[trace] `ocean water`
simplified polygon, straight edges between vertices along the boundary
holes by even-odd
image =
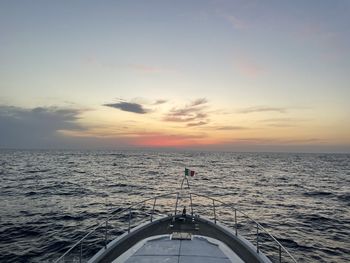
[[[130,151],[34,151],[0,150],[0,262],[52,262],[91,229],[96,223],[101,222],[113,208],[123,209],[134,202],[138,202],[153,195],[176,191],[182,179],[184,166],[197,171],[196,177],[190,179],[191,191],[211,196],[236,206],[257,220],[269,231],[274,234],[299,262],[350,262],[350,155],[340,154],[242,153],[182,152]],[[83,250],[84,257],[88,258],[100,248],[104,235],[102,229],[88,239]],[[110,223],[110,239],[120,234],[127,229],[127,215],[120,214],[118,219]],[[149,219],[152,203],[146,202],[139,208],[132,211],[133,224]],[[234,217],[232,212],[223,207],[216,207],[218,220],[229,226],[233,226]],[[194,198],[194,213],[211,215],[211,204],[200,198]],[[238,217],[239,232],[254,240],[254,228],[250,230],[243,217]],[[173,200],[160,201],[156,209],[157,214],[171,213],[174,205]],[[262,245],[263,252],[275,259],[277,250],[266,240],[266,245]],[[179,204],[179,209],[188,204],[185,198]],[[262,235],[261,240],[267,238]]]

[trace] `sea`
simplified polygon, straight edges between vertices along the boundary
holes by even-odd
[[[184,167],[196,171],[195,177],[188,177],[191,192],[213,197],[245,213],[249,218],[238,213],[237,218],[238,233],[255,243],[256,229],[250,218],[255,219],[287,249],[298,262],[350,262],[350,154],[249,153],[129,150],[125,151],[22,150],[0,150],[0,262],[53,262],[94,227],[112,214],[114,218],[109,221],[107,240],[110,241],[128,229],[129,215],[131,219],[131,227],[155,217],[174,213],[176,196],[157,199],[155,210],[152,215],[153,200],[143,201],[153,196],[177,192],[184,177]],[[193,195],[192,213],[214,219],[229,227],[235,228],[233,209],[216,201],[216,212],[213,214],[213,202],[209,199]],[[105,230],[101,228],[97,230],[84,241],[82,248],[83,263],[104,245]],[[258,235],[261,251],[278,262],[278,249],[265,233]],[[185,194],[178,199],[178,213],[185,207],[191,212],[190,204]],[[123,212],[126,208],[135,203],[140,207],[134,206],[130,212]],[[283,262],[290,262],[283,251]]]

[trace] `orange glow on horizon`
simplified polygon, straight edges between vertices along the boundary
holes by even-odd
[[[137,139],[134,140],[134,145],[136,146],[149,147],[182,147],[191,146],[206,145],[210,145],[218,142],[209,139],[197,138],[193,138],[184,136],[164,135],[160,135],[158,136],[149,136],[141,137]]]

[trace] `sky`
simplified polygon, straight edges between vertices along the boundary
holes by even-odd
[[[115,1],[65,0],[55,1],[33,0],[26,1],[0,0],[0,148],[119,149],[159,148],[228,151],[338,152],[350,153],[350,0],[299,0],[291,1],[269,0],[185,0],[121,0]]]

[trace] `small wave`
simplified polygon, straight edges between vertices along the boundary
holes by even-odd
[[[18,226],[10,225],[0,236],[2,242],[9,242],[13,240],[17,240],[19,238],[24,238],[36,236],[41,235],[41,228],[36,226],[32,226],[31,224],[24,224],[22,225],[16,225]]]
[[[80,215],[74,215],[76,216],[70,215],[64,215],[62,216],[56,217],[57,220],[70,221],[68,220],[79,221],[84,219],[84,216]]]
[[[337,198],[342,201],[349,202],[350,202],[350,193],[346,193],[344,194],[338,195]]]
[[[77,170],[73,170],[73,172],[80,173],[81,174],[85,174],[86,172],[86,171],[75,169]]]
[[[294,240],[287,238],[278,238],[278,240],[281,244],[287,248],[289,248],[296,249],[300,251],[309,252],[314,250],[314,248],[310,246],[300,244]]]
[[[69,214],[57,215],[57,214],[52,217],[52,219],[54,219],[57,221],[65,221],[63,222],[70,221],[81,221],[93,218],[95,219],[99,217],[102,213],[97,213],[87,212],[86,211],[76,214]]]
[[[109,187],[127,187],[128,185],[127,184],[119,183],[114,183],[116,184],[111,184],[107,186]]]
[[[31,191],[24,194],[26,196],[30,196],[37,195],[37,192]]]
[[[341,255],[341,251],[338,249],[321,248],[320,248],[321,251],[325,253],[330,255],[335,256]]]
[[[122,158],[126,157],[126,155],[121,153],[112,153],[108,155],[117,157]]]
[[[26,173],[30,173],[28,174],[38,173],[42,173],[50,171],[52,169],[40,169],[36,170],[27,170],[23,172]]]
[[[25,216],[28,216],[35,215],[29,211],[23,210],[22,210],[18,212]]]
[[[305,223],[310,226],[313,226],[314,229],[318,229],[320,228],[324,229],[326,227],[336,227],[336,224],[340,224],[341,226],[342,222],[340,220],[333,218],[326,217],[318,214],[309,214],[311,215],[306,215],[300,218],[305,222],[303,223]]]
[[[302,194],[305,196],[327,196],[334,195],[334,194],[330,192],[318,191],[313,191],[311,192],[306,192]]]

